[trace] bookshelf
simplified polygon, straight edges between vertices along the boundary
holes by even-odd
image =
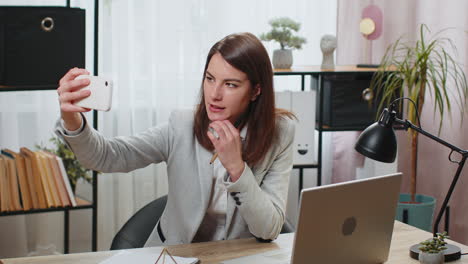
[[[92,213],[91,248],[92,251],[97,251],[97,190],[98,186],[97,175],[97,171],[92,171],[92,201],[88,201],[75,197],[77,203],[76,206],[57,207],[42,209],[34,209],[28,210],[0,212],[0,217],[5,216],[24,215],[42,213],[59,212],[63,212],[64,218],[64,252],[65,254],[69,253],[69,240],[70,218],[70,211],[73,211],[86,209],[90,209]],[[59,87],[55,85],[25,85],[23,86],[0,86],[0,93],[5,92],[17,92],[38,91],[55,90]],[[98,30],[99,8],[99,0],[94,0],[94,45],[93,74],[98,76]],[[93,126],[96,130],[98,126],[98,116],[97,111],[93,110]],[[71,7],[70,0],[66,0],[66,7]]]
[[[318,66],[308,66],[294,67],[290,69],[274,69],[274,76],[297,76],[301,78],[301,91],[305,91],[305,77],[310,76],[310,89],[316,91],[316,102],[311,102],[316,104],[316,116],[315,129],[318,133],[318,152],[316,155],[316,162],[309,164],[293,165],[293,168],[299,170],[299,196],[303,186],[303,169],[317,169],[317,186],[322,186],[322,156],[323,132],[344,131],[357,131],[365,129],[367,126],[373,123],[376,111],[375,107],[371,109],[367,109],[367,102],[360,99],[360,94],[364,89],[369,87],[373,74],[378,70],[375,68],[359,68],[353,65],[339,65],[333,70],[323,70]],[[339,119],[335,118],[339,109],[335,109],[332,100],[334,100],[333,94],[330,94],[333,89],[338,89],[342,91],[351,91],[357,100],[350,100],[345,103],[341,102],[341,104],[346,106],[348,112],[356,110],[361,111],[355,115],[364,116],[364,118],[353,120],[348,117],[346,122],[332,122]],[[357,105],[359,109],[351,109]]]

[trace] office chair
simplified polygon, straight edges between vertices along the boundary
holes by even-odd
[[[167,195],[164,195],[146,205],[135,213],[123,226],[114,237],[111,245],[110,250],[137,248],[143,247],[146,241],[159,220],[164,210],[167,200]]]
[[[154,200],[136,212],[123,226],[114,237],[111,245],[110,250],[137,248],[142,248],[157,223],[163,212],[167,201],[167,194]],[[281,233],[290,233],[294,231],[293,227],[287,220],[282,227]],[[260,240],[260,242],[268,242],[268,240]]]

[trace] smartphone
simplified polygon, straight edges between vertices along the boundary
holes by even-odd
[[[93,109],[103,111],[108,111],[111,109],[112,97],[112,81],[109,79],[104,77],[85,75],[81,75],[77,77],[76,76],[75,80],[88,78],[90,80],[90,84],[82,89],[87,89],[91,91],[90,96],[79,101],[74,102],[74,104],[81,107]]]

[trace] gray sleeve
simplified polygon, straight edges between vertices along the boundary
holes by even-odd
[[[84,125],[83,131],[76,135],[66,135],[60,121],[57,121],[55,131],[58,136],[63,139],[72,150],[81,164],[87,168],[102,172],[127,172],[144,167],[152,163],[158,163],[167,160],[171,152],[172,138],[171,128],[169,123],[150,128],[143,132],[132,136],[124,136],[111,138],[107,138],[94,129],[90,127],[83,115]]]
[[[226,183],[228,192],[237,197],[239,201],[237,205],[240,212],[243,218],[246,222],[250,231],[255,237],[267,240],[270,239],[276,239],[280,232],[284,223],[289,180],[292,169],[292,162],[293,154],[292,150],[295,131],[295,126],[293,120],[287,122],[287,127],[281,132],[280,149],[273,162],[263,179],[263,182],[259,185],[251,169],[246,165],[244,171],[239,179],[234,183]]]

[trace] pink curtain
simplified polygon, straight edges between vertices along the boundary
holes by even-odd
[[[443,33],[454,42],[458,50],[456,57],[465,67],[465,73],[468,77],[468,21],[466,14],[468,7],[468,1],[462,0],[445,1],[433,0],[416,1],[398,0],[388,1],[380,0],[354,1],[338,0],[337,46],[337,64],[353,64],[362,63],[364,58],[363,46],[367,44],[359,31],[359,24],[362,12],[365,7],[371,4],[378,6],[383,12],[383,32],[380,38],[372,42],[370,54],[372,63],[378,64],[387,46],[404,34],[410,39],[417,39],[418,27],[421,23],[427,24],[433,33],[446,28],[454,28]],[[419,140],[418,173],[417,193],[428,195],[436,197],[437,203],[436,214],[443,201],[458,166],[448,161],[449,149],[432,140],[420,135]],[[450,234],[452,239],[468,245],[468,165],[466,165],[452,196],[450,204],[451,209]],[[340,181],[352,179],[356,176],[349,173],[351,168],[355,168],[361,165],[363,159],[354,150],[351,142],[355,142],[358,133],[354,132],[344,133],[334,133],[334,149],[333,181]],[[440,137],[462,149],[468,149],[468,138],[465,133],[468,127],[466,110],[463,124],[461,124],[462,117],[455,105],[451,116],[443,115],[444,122]],[[409,154],[410,147],[408,133],[402,131],[397,132],[399,153],[398,160],[399,171],[409,176]],[[421,120],[423,129],[437,136],[439,119],[433,115],[433,99],[427,94]],[[407,192],[409,188],[409,177],[404,177],[403,192]],[[444,230],[444,223],[442,222],[439,230]]]

